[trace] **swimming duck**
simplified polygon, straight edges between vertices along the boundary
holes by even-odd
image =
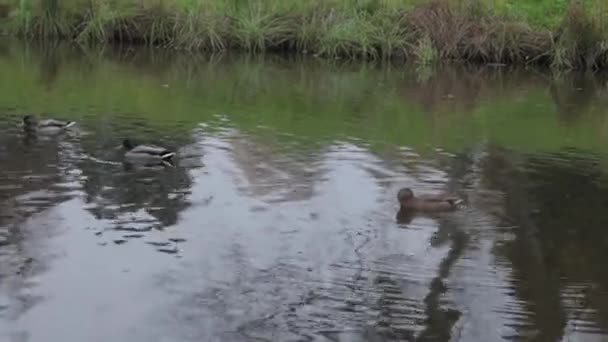
[[[169,166],[174,166],[172,158],[176,153],[165,148],[153,145],[136,145],[129,139],[124,139],[121,147],[127,151],[125,154],[125,159],[131,162],[143,163],[146,164],[156,162]]]
[[[66,121],[51,119],[38,120],[35,116],[30,114],[23,117],[23,126],[26,131],[32,133],[53,134],[61,132],[72,126],[77,123],[73,121]]]
[[[427,212],[432,212],[449,211],[457,209],[459,205],[463,203],[463,200],[453,196],[431,195],[416,197],[410,188],[401,188],[397,194],[397,198],[401,206],[401,210],[405,210]]]

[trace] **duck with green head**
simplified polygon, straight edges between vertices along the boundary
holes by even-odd
[[[126,152],[124,156],[127,161],[140,164],[159,163],[169,166],[174,166],[172,158],[176,155],[176,153],[165,148],[154,145],[137,145],[129,138],[124,139],[120,148],[124,148]]]
[[[459,205],[463,203],[463,200],[454,196],[440,195],[428,195],[417,197],[415,196],[413,191],[409,188],[403,188],[398,191],[397,198],[401,206],[401,210],[417,211],[422,212],[436,212],[451,211],[457,209]]]
[[[25,131],[29,133],[54,134],[62,132],[76,124],[76,122],[72,121],[65,121],[53,119],[47,119],[39,120],[36,116],[32,114],[28,114],[23,117],[23,126]]]

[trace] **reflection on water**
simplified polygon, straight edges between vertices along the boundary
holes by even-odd
[[[602,261],[608,257],[607,207],[605,84],[599,76],[567,75],[554,80],[540,73],[520,70],[447,68],[419,77],[414,72],[382,67],[285,60],[170,55],[157,51],[114,50],[97,52],[76,51],[72,47],[23,49],[6,43],[6,53],[0,57],[0,111],[0,167],[0,340],[14,341],[497,341],[600,341],[608,339],[608,277]],[[395,192],[404,185],[422,192],[452,191],[467,199],[467,207],[454,213],[426,215],[399,212]],[[114,148],[126,136],[178,150],[177,168],[136,168],[122,163],[122,153]],[[51,137],[25,136],[16,125],[25,112],[48,113],[80,122],[71,132]]]

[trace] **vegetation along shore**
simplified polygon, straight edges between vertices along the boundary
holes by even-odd
[[[85,45],[107,42],[145,44],[175,49],[216,51],[236,49],[259,53],[269,51],[307,54],[330,58],[348,58],[412,60],[422,64],[430,64],[443,59],[452,59],[483,63],[524,64],[545,65],[560,69],[600,69],[608,66],[608,1],[602,0],[120,0],[0,0],[0,29],[3,34],[32,39],[72,40]]]

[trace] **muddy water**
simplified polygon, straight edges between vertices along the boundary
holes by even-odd
[[[608,341],[608,180],[606,83],[600,76],[562,75],[557,79],[537,71],[454,67],[425,70],[268,58],[262,59],[228,56],[202,57],[129,49],[80,52],[70,47],[25,47],[3,42],[0,51],[0,312],[0,340],[13,342],[78,341]],[[421,193],[453,192],[466,199],[466,207],[456,212],[429,216],[400,213],[395,193],[405,185]],[[126,136],[145,142],[164,145],[178,151],[176,168],[136,168],[125,164],[116,145]],[[55,136],[26,136],[17,125],[22,115],[27,112],[79,121],[72,131]]]

